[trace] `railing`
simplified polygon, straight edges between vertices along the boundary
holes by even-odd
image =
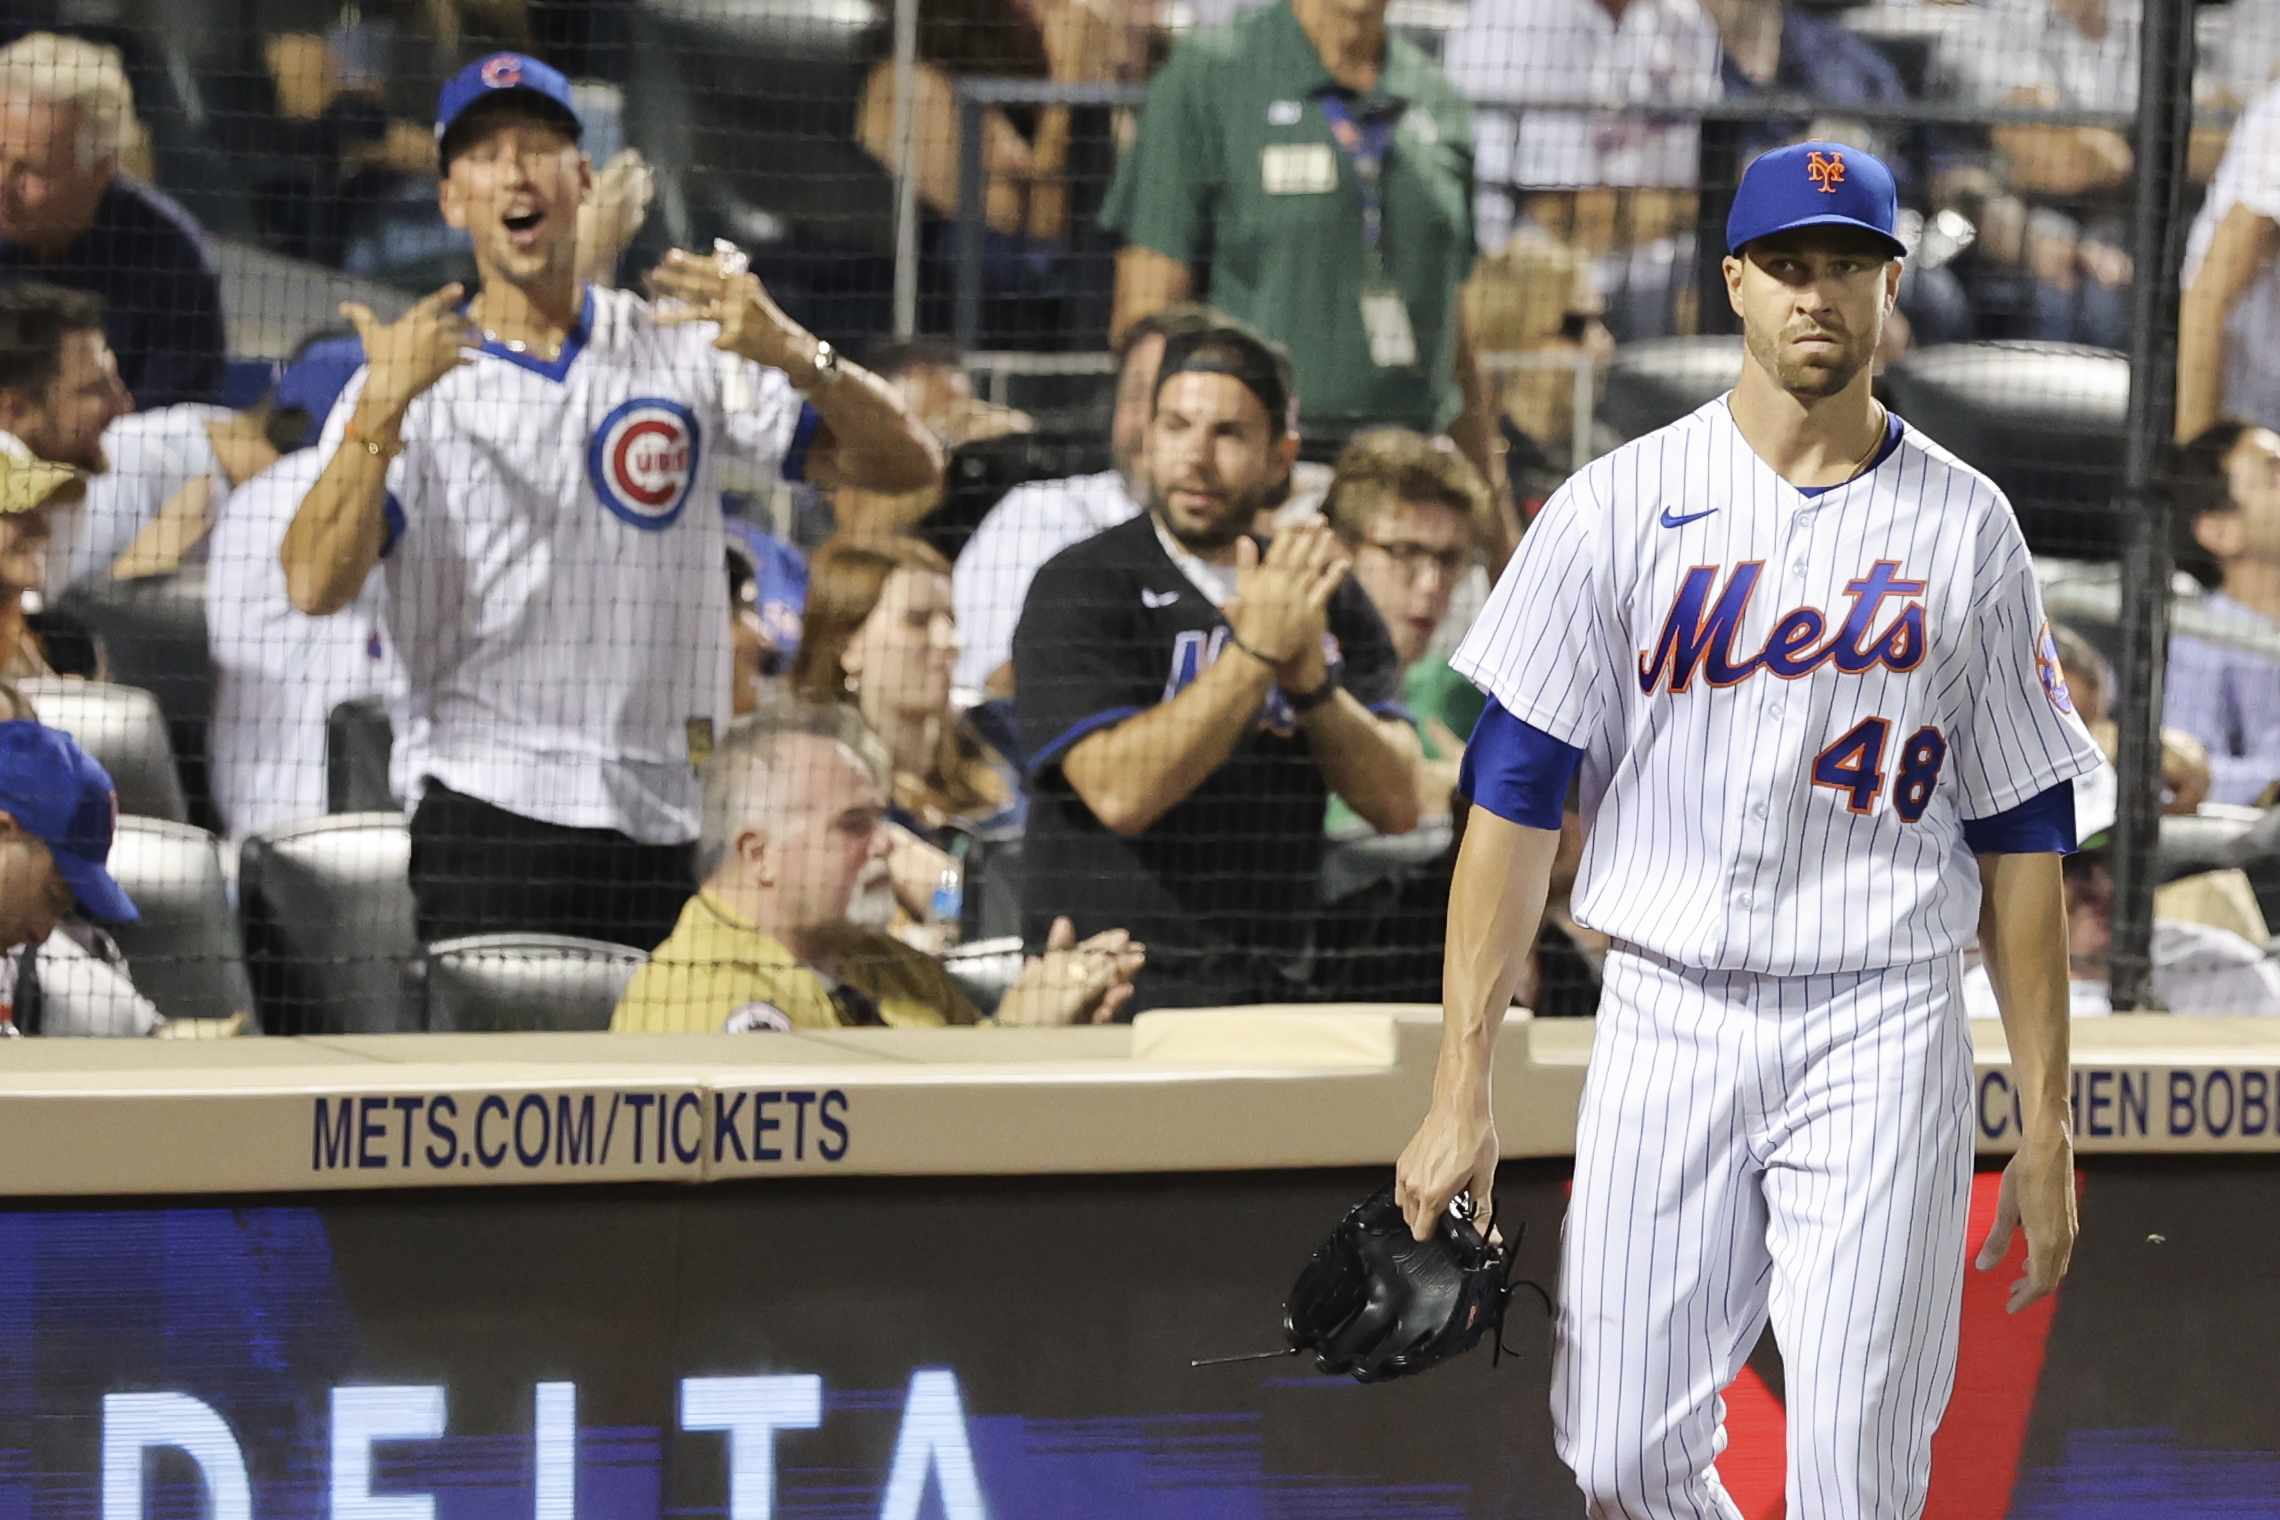
[[[1045,353],[997,350],[966,353],[964,364],[982,401],[1008,405],[1008,382],[1018,376],[1077,376],[1114,374],[1116,367],[1114,356],[1104,351],[1081,353]],[[1482,368],[1492,376],[1534,371],[1567,370],[1573,374],[1571,458],[1581,463],[1591,457],[1595,418],[1597,368],[1590,354],[1580,350],[1546,350],[1529,352],[1484,352],[1477,357]]]

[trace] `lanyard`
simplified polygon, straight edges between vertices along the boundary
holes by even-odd
[[[1402,105],[1397,101],[1378,108],[1357,122],[1345,97],[1330,88],[1317,96],[1324,117],[1337,144],[1354,166],[1362,200],[1364,241],[1373,271],[1377,269],[1383,235],[1382,172]]]

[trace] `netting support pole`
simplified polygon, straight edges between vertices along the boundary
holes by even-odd
[[[2174,419],[2175,355],[2182,197],[2190,136],[2195,45],[2192,0],[2147,0],[2141,25],[2138,112],[2134,131],[2133,282],[2130,391],[2122,489],[2117,503],[2122,527],[2121,607],[2118,720],[2120,792],[2114,835],[2114,891],[2110,993],[2114,1010],[2154,1009],[2150,952],[2161,804],[2160,731],[2169,641],[2169,597],[2174,565],[2174,542],[2165,465]]]
[[[895,337],[906,341],[916,334],[919,247],[915,174],[915,113],[914,102],[919,0],[896,0],[893,19],[894,85],[892,132],[896,155],[894,219],[894,257],[893,320]]]
[[[980,346],[982,279],[987,187],[984,162],[984,111],[987,103],[962,86],[956,92],[959,128],[958,188],[954,314],[954,339],[961,352],[971,352]]]

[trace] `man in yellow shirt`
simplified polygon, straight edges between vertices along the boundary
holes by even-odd
[[[877,1025],[904,1027],[978,1023],[981,1016],[937,961],[892,937],[851,923],[847,912],[866,873],[882,864],[889,848],[885,796],[864,735],[837,711],[768,710],[733,725],[707,764],[700,856],[708,875],[670,935],[630,985],[612,1020],[618,1032],[688,1033]],[[1032,959],[997,1009],[1000,1024],[1049,1025],[1105,1021],[1127,997],[1145,951],[1119,929],[1076,944],[1068,920],[1060,920],[1044,956]]]

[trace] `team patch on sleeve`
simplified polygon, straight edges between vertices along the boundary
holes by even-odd
[[[662,530],[676,521],[685,505],[697,473],[701,445],[700,430],[691,410],[677,402],[657,397],[639,397],[621,404],[604,418],[588,446],[587,467],[590,484],[605,507],[622,520],[644,530]]]
[[[2036,673],[2048,699],[2059,712],[2071,715],[2075,710],[2049,623],[2045,620],[2038,633],[2035,648]]]

